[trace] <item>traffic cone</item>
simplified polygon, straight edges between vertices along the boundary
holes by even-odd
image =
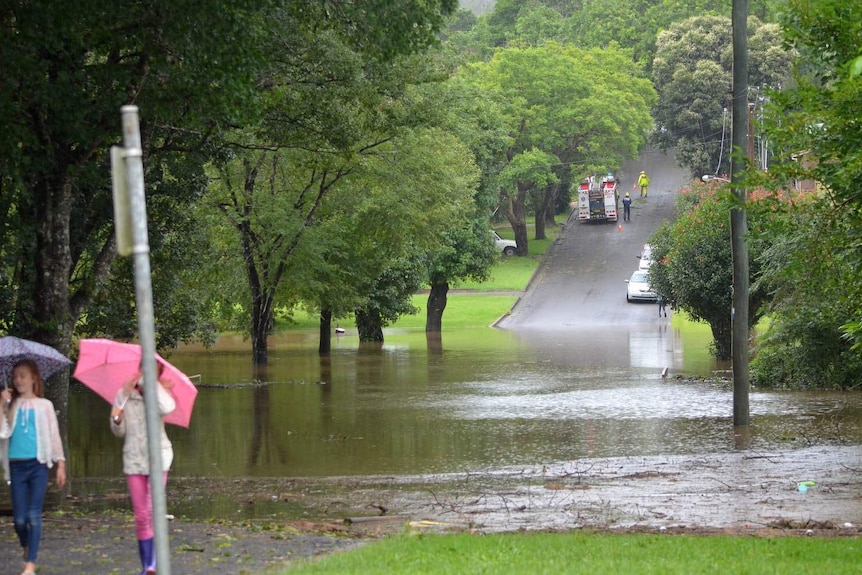
[[[618,231],[622,231],[622,225],[621,222],[618,226]]]

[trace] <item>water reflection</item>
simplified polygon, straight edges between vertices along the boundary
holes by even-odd
[[[764,449],[822,442],[860,442],[860,402],[854,393],[752,393],[750,436],[741,440],[732,427],[732,393],[728,382],[692,382],[674,377],[693,359],[679,331],[668,325],[630,330],[608,330],[585,333],[515,333],[493,330],[466,330],[428,347],[424,333],[390,334],[384,347],[361,350],[354,339],[339,337],[330,356],[320,357],[312,334],[297,334],[273,342],[267,371],[253,373],[248,352],[235,349],[239,342],[228,340],[216,352],[188,348],[170,359],[189,374],[199,374],[202,383],[190,429],[168,427],[176,452],[173,476],[321,476],[435,473],[484,470],[509,465],[533,465],[581,458],[721,452],[741,448]],[[121,446],[107,428],[107,404],[82,387],[71,396],[70,469],[75,477],[117,477],[122,475]],[[666,366],[670,377],[660,376]]]

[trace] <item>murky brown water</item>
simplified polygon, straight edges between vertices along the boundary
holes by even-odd
[[[428,351],[423,334],[390,334],[382,350],[358,350],[355,337],[340,337],[330,359],[318,358],[314,334],[294,335],[274,342],[264,385],[254,383],[248,352],[233,350],[248,344],[227,340],[215,351],[185,350],[170,359],[189,374],[200,375],[201,386],[190,430],[168,427],[176,452],[173,477],[310,477],[393,474],[434,474],[490,470],[514,466],[552,465],[585,458],[707,454],[737,450],[731,427],[732,387],[728,381],[697,382],[676,377],[680,372],[708,374],[716,368],[701,344],[686,346],[680,331],[666,324],[650,330],[591,332],[586,344],[572,334],[517,334],[496,330],[471,330],[444,338],[443,351]],[[754,392],[751,396],[751,449],[770,449],[827,444],[862,444],[862,403],[858,394],[834,392]],[[120,443],[107,429],[107,405],[94,394],[82,388],[71,395],[70,470],[75,477],[115,477],[121,475]],[[685,337],[695,340],[701,336],[694,330]],[[670,376],[660,377],[665,366]]]

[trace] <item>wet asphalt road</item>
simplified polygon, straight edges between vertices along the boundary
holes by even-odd
[[[622,178],[621,195],[628,191],[633,194],[632,216],[630,222],[608,223],[579,223],[576,215],[567,221],[526,293],[508,316],[496,326],[515,331],[538,330],[548,332],[569,331],[603,326],[630,327],[656,324],[656,305],[626,302],[626,280],[637,267],[643,245],[662,222],[673,220],[675,199],[680,188],[686,186],[690,180],[688,173],[676,165],[673,155],[651,150],[625,165],[618,176]],[[651,180],[648,199],[640,199],[632,187],[641,170],[646,170]]]

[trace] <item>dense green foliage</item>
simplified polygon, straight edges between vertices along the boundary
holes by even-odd
[[[682,191],[677,204],[680,214],[674,223],[664,223],[650,239],[654,261],[649,271],[650,283],[656,291],[666,297],[670,305],[688,313],[692,319],[708,323],[712,331],[715,355],[722,360],[731,357],[733,268],[731,251],[729,210],[733,203],[732,197],[728,192],[718,193],[706,185],[696,185],[691,189]],[[750,293],[749,323],[753,326],[761,316],[765,295],[764,290],[755,286]],[[751,253],[757,255],[763,248],[764,239],[758,237],[759,220],[753,217],[749,223],[752,233],[749,245]],[[759,276],[758,260],[754,258],[750,271],[752,281]]]
[[[258,14],[268,3],[215,2],[202,9],[185,2],[121,3],[108,10],[103,2],[82,1],[73,12],[62,2],[5,3],[0,12],[5,32],[0,39],[0,110],[5,121],[0,141],[0,166],[3,207],[2,287],[6,295],[0,304],[0,319],[6,329],[55,344],[60,350],[69,351],[72,329],[101,292],[111,269],[119,273],[128,266],[111,267],[114,252],[110,187],[107,166],[108,149],[120,139],[120,105],[134,103],[146,108],[141,120],[149,186],[154,256],[172,267],[181,267],[183,257],[171,251],[187,249],[195,235],[166,237],[191,223],[176,215],[206,191],[200,167],[209,135],[220,124],[242,121],[257,64]],[[166,336],[181,324],[182,335],[193,335],[199,326],[196,306],[179,301],[195,294],[159,294],[157,314]],[[95,333],[110,318],[127,327],[130,295],[124,292],[125,302],[113,302],[92,313]],[[175,278],[165,277],[161,287],[170,290]],[[115,312],[123,316],[107,318]]]
[[[758,337],[751,369],[752,383],[762,387],[848,388],[859,385],[862,371],[862,352],[853,348],[842,327],[850,318],[858,317],[862,291],[859,271],[858,246],[843,245],[847,238],[856,234],[848,218],[838,216],[819,205],[829,201],[817,195],[810,195],[791,202],[778,202],[768,230],[773,245],[757,258],[763,273],[760,281],[777,287],[771,293],[768,329]]]
[[[723,16],[697,16],[673,24],[658,36],[652,73],[659,99],[654,109],[656,128],[652,139],[664,149],[675,148],[678,164],[690,169],[693,175],[729,173],[731,151],[730,147],[732,63],[731,19]],[[772,24],[763,24],[755,18],[749,18],[749,83],[753,91],[753,100],[767,88],[784,85],[789,71],[792,54],[781,47],[779,26]]]
[[[798,385],[845,388],[859,385],[862,362],[862,251],[862,139],[859,111],[862,106],[862,79],[854,71],[862,41],[862,5],[834,0],[819,1],[791,0],[783,20],[786,42],[800,54],[795,87],[772,94],[764,127],[777,154],[767,178],[760,178],[764,185],[797,190],[806,182],[818,181],[818,188],[792,204],[779,206],[783,217],[771,230],[776,247],[764,263],[767,278],[777,286],[770,309],[770,330],[760,342],[752,368],[753,381],[766,385]]]
[[[447,38],[451,43],[475,58],[488,59],[496,47],[537,46],[549,41],[586,48],[618,45],[630,50],[634,61],[649,70],[655,53],[657,36],[673,24],[697,15],[714,15],[730,17],[731,4],[710,2],[706,0],[580,0],[496,0],[492,12],[478,11],[469,17],[460,17],[450,28],[450,34]],[[779,8],[784,0],[751,0],[749,4],[749,13],[764,22],[774,23]]]
[[[571,180],[573,174],[600,173],[617,170],[622,162],[635,156],[644,142],[651,125],[649,109],[656,99],[649,81],[626,52],[618,48],[584,50],[550,42],[538,47],[499,49],[488,62],[476,62],[463,71],[464,79],[487,93],[501,109],[508,142],[503,157],[505,161],[497,173],[495,181],[502,210],[513,228],[520,256],[527,254],[526,213],[532,207],[537,223],[543,221],[547,208],[556,204],[551,197],[558,182]]]

